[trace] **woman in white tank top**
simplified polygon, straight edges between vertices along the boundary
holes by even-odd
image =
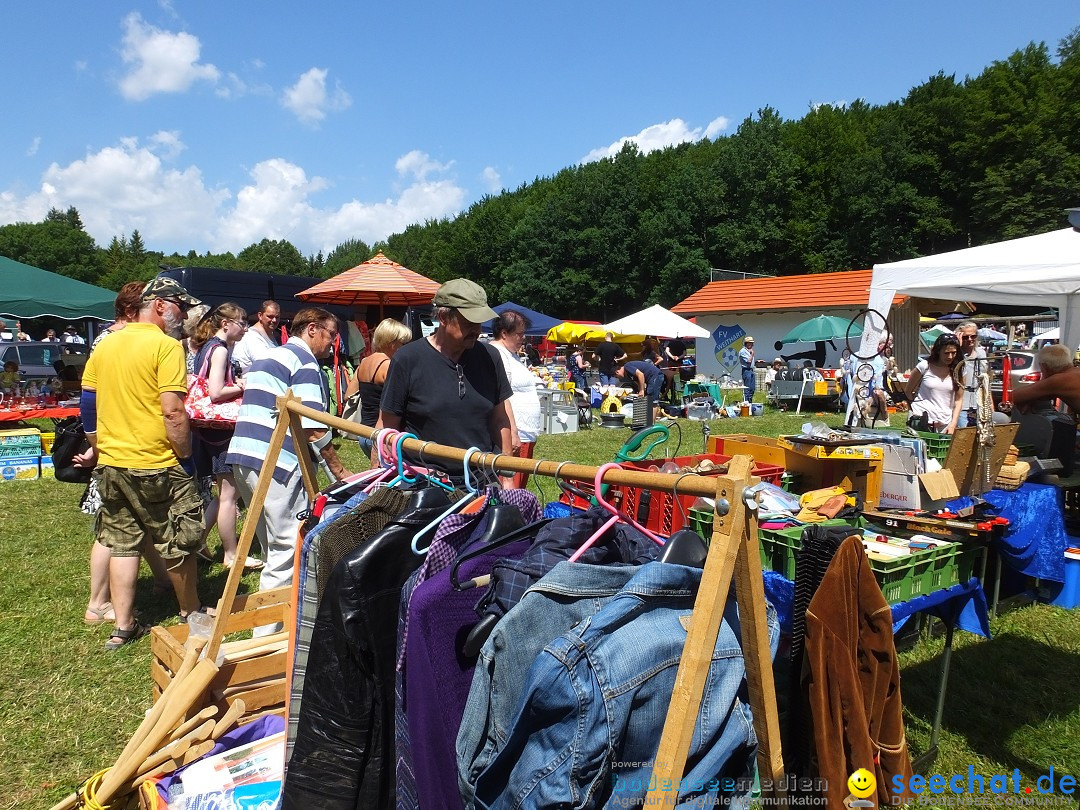
[[[952,369],[960,349],[959,341],[953,334],[943,334],[935,341],[928,360],[919,361],[906,386],[906,392],[911,404],[911,417],[908,424],[919,422],[925,414],[930,430],[945,434],[952,434],[955,430],[962,404],[962,386],[952,377]]]

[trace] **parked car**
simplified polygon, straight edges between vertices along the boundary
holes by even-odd
[[[1036,352],[1014,350],[990,356],[991,386],[991,394],[996,405],[1001,399],[1002,385],[1003,360],[1007,353],[1011,365],[1010,378],[1010,391],[1015,391],[1018,386],[1037,381],[1042,377]]]
[[[48,342],[27,341],[22,342],[0,343],[0,362],[5,363],[12,361],[18,363],[21,377],[24,381],[47,379],[55,376],[76,381],[80,379],[82,367],[89,350],[88,345]]]

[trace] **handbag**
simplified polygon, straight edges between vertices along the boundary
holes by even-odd
[[[211,429],[234,429],[243,397],[237,397],[228,401],[216,403],[212,401],[206,377],[210,357],[208,353],[198,374],[189,374],[187,379],[188,387],[185,403],[185,408],[192,426]]]
[[[61,482],[87,484],[91,479],[92,468],[73,466],[73,460],[75,456],[90,449],[90,444],[85,433],[81,417],[69,417],[57,422],[55,429],[55,437],[52,450],[52,459],[55,478]]]

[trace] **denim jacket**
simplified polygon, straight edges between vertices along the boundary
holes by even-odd
[[[476,779],[506,742],[519,697],[523,692],[531,664],[550,641],[596,613],[624,588],[641,567],[636,565],[593,565],[563,561],[523,594],[518,603],[498,623],[480,652],[456,744],[459,788],[466,807],[472,807]]]
[[[598,807],[638,803],[647,792],[702,570],[658,562],[642,566],[625,588],[597,613],[546,646],[529,671],[507,742],[476,781],[477,808]],[[680,799],[726,796],[726,801],[748,795],[757,741],[746,696],[745,672],[735,599],[729,598],[717,640],[680,791]],[[767,616],[772,654],[776,651],[778,624],[771,606]]]

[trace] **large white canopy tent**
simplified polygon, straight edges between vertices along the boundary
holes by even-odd
[[[709,338],[709,331],[657,304],[639,312],[621,318],[606,325],[606,329],[616,334],[631,335],[652,335],[662,337],[675,338],[680,337]]]
[[[1057,307],[1063,343],[1073,349],[1080,347],[1080,228],[1068,228],[1048,233],[908,260],[874,265],[869,298],[869,308],[887,317],[894,295],[898,293],[917,297],[1050,308]],[[861,355],[874,355],[882,324],[871,315],[867,320],[860,351]]]

